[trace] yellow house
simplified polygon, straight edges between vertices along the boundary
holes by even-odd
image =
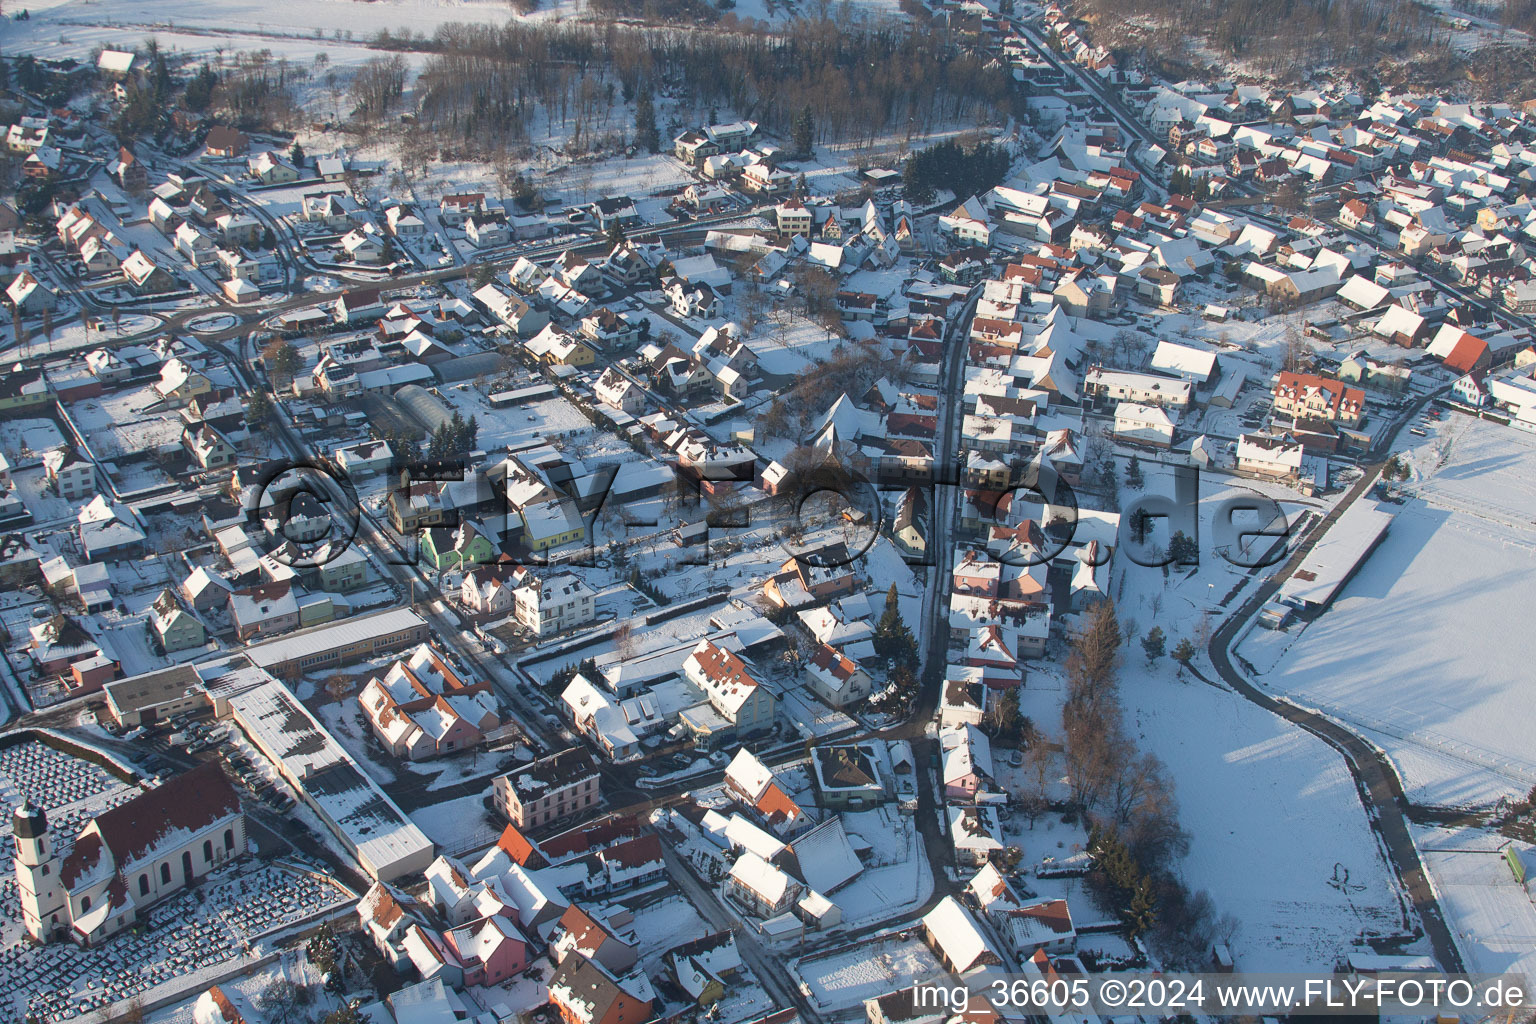
[[[587,535],[586,526],[570,501],[558,499],[525,506],[521,511],[523,541],[531,551],[540,552],[584,540]]]
[[[528,351],[542,361],[551,365],[564,365],[578,368],[592,365],[596,360],[596,352],[579,338],[550,325],[546,327],[526,344]]]
[[[25,369],[18,365],[7,372],[0,373],[0,414],[33,409],[47,404],[53,400],[53,393],[41,368]]]

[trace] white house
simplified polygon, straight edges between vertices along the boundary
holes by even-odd
[[[563,632],[595,621],[595,592],[572,573],[563,573],[542,579],[531,578],[513,592],[516,619],[529,631],[541,637]]]
[[[1243,434],[1239,438],[1236,451],[1237,470],[1273,479],[1294,480],[1300,476],[1304,450],[1302,445],[1288,437]]]
[[[644,407],[645,399],[641,389],[614,368],[609,366],[603,373],[593,387],[595,397],[604,404],[632,415],[639,413]]]
[[[776,702],[774,696],[753,677],[746,662],[737,654],[708,640],[701,640],[683,665],[686,679],[704,692],[712,708],[733,727],[738,737],[771,729],[774,722]]]
[[[1114,435],[1120,439],[1165,448],[1172,446],[1175,422],[1170,413],[1162,407],[1126,402],[1116,405],[1114,424]]]

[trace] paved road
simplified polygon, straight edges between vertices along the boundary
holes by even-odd
[[[1465,968],[1408,828],[1407,804],[1398,775],[1382,753],[1359,736],[1325,716],[1269,694],[1257,687],[1235,663],[1229,650],[1244,627],[1263,604],[1270,600],[1344,511],[1373,486],[1384,464],[1379,462],[1363,467],[1364,475],[1308,535],[1279,570],[1263,583],[1214,633],[1208,646],[1212,664],[1225,682],[1244,698],[1321,738],[1342,754],[1382,841],[1391,864],[1418,915],[1439,964],[1448,971],[1460,972]],[[1397,423],[1377,439],[1372,455],[1386,451],[1402,422],[1416,414],[1431,397],[1426,395],[1409,407]]]
[[[766,952],[750,928],[742,927],[741,923],[722,903],[716,891],[706,886],[694,873],[692,867],[679,858],[668,843],[662,843],[662,849],[669,873],[691,903],[715,930],[730,930],[735,933],[737,946],[742,957],[780,1009],[795,1006],[807,1022],[818,1024],[822,1019],[776,957]]]

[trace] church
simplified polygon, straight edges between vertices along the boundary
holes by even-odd
[[[246,852],[245,822],[237,794],[217,762],[207,762],[96,816],[82,828],[70,847],[55,847],[43,810],[28,802],[14,812],[13,831],[16,848],[14,863],[25,929],[36,941],[47,942],[67,937],[88,946],[119,933],[134,922],[142,910],[184,888]]]

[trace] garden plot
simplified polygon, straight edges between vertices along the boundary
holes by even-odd
[[[944,978],[945,972],[937,959],[920,938],[902,940],[894,936],[887,936],[795,962],[791,967],[801,980],[803,989],[820,1010],[828,1012],[860,1006],[864,1001],[906,986]]]
[[[178,445],[183,427],[181,420],[170,413],[145,411],[158,400],[153,391],[147,387],[141,390],[120,392],[71,404],[68,411],[75,424],[100,459],[114,459]]]
[[[634,915],[629,928],[635,936],[642,966],[652,969],[658,967],[664,954],[674,947],[704,936],[714,931],[690,902],[674,892],[657,898],[651,897],[629,898],[610,908],[615,911],[627,909]]]
[[[851,841],[869,844],[871,853],[866,868],[851,882],[829,897],[842,911],[844,927],[851,928],[889,919],[909,908],[914,912],[932,893],[932,873],[927,862],[926,853],[912,817],[895,813],[895,804],[887,804],[874,811],[843,813],[843,823]]]
[[[1530,663],[1536,660],[1536,639],[1527,624],[1531,574],[1536,565],[1536,438],[1490,423],[1455,416],[1410,452],[1415,478],[1404,490],[1417,496],[1400,506],[1385,539],[1340,593],[1333,606],[1295,638],[1261,683],[1320,709],[1366,734],[1393,758],[1411,800],[1440,805],[1486,805],[1505,795],[1524,795],[1536,781],[1536,762],[1528,743],[1536,715],[1524,693]],[[1412,638],[1432,635],[1444,639],[1433,647],[1412,642]]]
[[[459,411],[465,419],[474,416],[478,424],[477,447],[487,451],[506,448],[517,448],[541,441],[565,437],[586,440],[588,435],[596,434],[596,428],[577,408],[564,398],[556,397],[526,403],[512,408],[492,409],[481,394],[473,389],[443,388],[438,392],[450,409]]]
[[[65,438],[53,420],[42,418],[17,418],[0,423],[0,450],[13,467],[33,461],[47,451],[66,443]]]

